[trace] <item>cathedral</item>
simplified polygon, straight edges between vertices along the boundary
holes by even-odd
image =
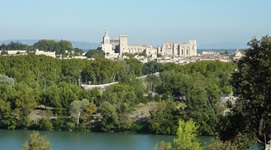
[[[105,58],[120,58],[125,54],[131,54],[146,53],[147,56],[160,55],[164,56],[179,57],[185,57],[196,56],[197,54],[197,47],[196,40],[189,40],[189,43],[173,43],[169,41],[165,42],[162,46],[158,46],[158,48],[154,48],[150,45],[138,44],[128,44],[128,36],[126,35],[120,35],[119,38],[113,38],[112,40],[108,34],[108,32],[106,28],[105,33],[103,39],[102,43],[101,41],[100,49],[104,51],[105,55]]]

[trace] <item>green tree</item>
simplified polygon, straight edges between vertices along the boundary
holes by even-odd
[[[103,116],[101,123],[101,130],[104,131],[110,131],[116,129],[118,122],[118,115],[115,107],[108,102],[103,102],[100,106],[100,111]]]
[[[89,100],[85,99],[81,100],[83,101],[74,101],[70,104],[70,108],[69,108],[71,116],[73,116],[71,117],[75,119],[73,120],[76,120],[76,124],[78,127],[80,119],[81,115],[81,114],[85,108],[89,105]]]
[[[178,116],[178,112],[174,103],[175,102],[169,101],[170,102],[163,101],[162,102],[158,102],[153,110],[150,111],[151,116],[149,120],[150,126],[151,131],[157,134],[175,134],[178,126],[178,121],[179,117]]]
[[[175,145],[177,150],[202,150],[200,143],[197,138],[198,134],[197,132],[198,128],[198,127],[194,121],[190,119],[191,120],[185,121],[181,119],[180,118],[179,125],[179,126],[177,130],[177,138],[174,139],[174,145]]]
[[[50,141],[45,137],[47,136],[40,136],[40,133],[38,131],[34,131],[32,132],[34,133],[30,134],[30,138],[23,144],[23,150],[51,150],[51,146]]]
[[[100,58],[104,58],[105,56],[104,52],[101,50],[89,50],[85,55],[86,57],[91,58],[95,58],[99,57]]]
[[[142,69],[142,73],[146,75],[147,74],[156,73],[154,72],[159,72],[160,70],[161,67],[162,69],[162,64],[158,63],[155,61],[150,61],[144,64]]]
[[[126,65],[126,73],[129,74],[139,76],[143,73],[142,72],[143,64],[138,60],[134,58],[130,58],[132,59],[126,59],[124,60]]]
[[[28,93],[21,95],[16,101],[16,106],[15,111],[19,120],[19,126],[23,128],[27,128],[30,124],[30,120],[29,116],[31,112],[37,105],[37,104],[32,93]]]
[[[83,121],[83,123],[88,124],[90,123],[92,114],[96,112],[97,110],[97,106],[93,103],[89,103],[84,109],[82,113],[81,117]]]
[[[0,98],[0,127],[2,128],[6,128],[10,125],[11,113],[10,103],[8,102],[6,102]]]
[[[237,71],[233,73],[232,77],[231,84],[233,88],[234,95],[238,97],[232,112],[228,117],[229,118],[228,123],[224,125],[223,132],[225,136],[222,138],[229,139],[235,137],[239,134],[250,135],[245,138],[249,139],[258,138],[262,143],[271,140],[271,116],[270,111],[271,105],[270,101],[271,97],[270,93],[271,85],[271,58],[270,60],[271,52],[271,37],[265,36],[260,40],[256,40],[258,39],[254,38],[247,44],[251,47],[245,51],[245,56],[238,61],[238,67]],[[225,133],[231,130],[233,131],[231,135]],[[243,123],[235,123],[236,120]]]
[[[49,131],[53,129],[53,125],[50,119],[44,118],[40,119],[38,122],[38,126],[40,130],[44,130]]]

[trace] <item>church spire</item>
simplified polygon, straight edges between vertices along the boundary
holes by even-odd
[[[108,34],[107,27],[105,29],[105,34],[103,38],[103,43],[106,44],[110,44],[110,38]]]
[[[108,35],[107,26],[105,29],[105,37],[106,37],[110,36]]]

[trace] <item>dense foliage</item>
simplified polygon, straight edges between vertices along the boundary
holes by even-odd
[[[0,81],[0,127],[8,129],[22,128],[27,129],[54,130],[80,130],[113,131],[149,132],[159,134],[176,134],[179,119],[188,120],[191,118],[199,125],[199,134],[211,135],[217,132],[217,128],[223,109],[221,102],[221,96],[231,94],[231,88],[229,85],[229,78],[236,66],[232,63],[226,63],[214,61],[198,62],[182,66],[173,63],[159,64],[155,62],[151,62],[144,64],[135,59],[129,59],[114,61],[98,57],[93,60],[81,60],[73,59],[65,60],[42,56],[29,55],[23,56],[0,57],[0,74],[2,74]],[[105,89],[94,89],[87,91],[80,86],[83,84],[106,84],[104,83],[119,82]],[[154,105],[136,114],[136,111],[142,109],[138,106],[148,106],[153,103]],[[160,74],[148,74],[160,71]],[[141,78],[137,78],[144,74],[148,75]],[[38,112],[42,112],[42,115],[36,116]]]
[[[172,119],[168,122],[174,122],[175,126],[177,126],[176,122],[177,122],[180,117],[186,119],[193,118],[193,120],[199,124],[200,128],[199,130],[201,134],[208,135],[214,135],[217,130],[217,127],[219,123],[219,119],[223,113],[223,107],[221,103],[221,98],[223,95],[227,95],[231,93],[231,89],[229,85],[229,81],[231,73],[235,69],[235,65],[231,63],[225,63],[217,61],[204,61],[206,62],[201,62],[189,64],[184,66],[180,66],[176,64],[172,63],[165,64],[162,68],[162,72],[160,74],[160,83],[157,84],[156,87],[157,92],[161,95],[163,100],[174,100],[175,104],[175,107],[165,109],[170,113],[177,114],[175,118],[166,118],[168,119]],[[172,135],[176,130],[172,130]],[[168,126],[162,126],[163,129]],[[167,108],[171,105],[167,104]],[[178,108],[176,113],[175,109]]]
[[[232,109],[231,113],[225,118],[222,130],[222,134],[223,139],[233,139],[239,136],[245,137],[246,141],[252,141],[257,139],[263,143],[271,140],[271,116],[270,111],[271,105],[270,101],[271,95],[270,96],[271,82],[271,58],[270,60],[271,52],[271,37],[266,36],[259,40],[253,38],[249,43],[250,48],[245,51],[245,56],[238,63],[238,67],[237,71],[233,73],[232,77],[231,84],[233,88],[234,95],[238,97],[238,99]]]

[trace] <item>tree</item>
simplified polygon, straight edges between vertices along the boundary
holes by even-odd
[[[0,98],[0,127],[3,128],[3,127],[5,128],[9,126],[10,124],[11,111],[10,104],[9,102],[6,102]]]
[[[86,57],[91,58],[95,58],[99,57],[100,58],[104,58],[105,56],[104,52],[101,50],[89,50],[85,55]]]
[[[83,101],[74,101],[70,104],[70,108],[68,109],[70,109],[70,113],[73,119],[74,118],[75,118],[77,127],[79,124],[79,120],[82,112],[89,104],[89,100],[85,99],[81,100]]]
[[[179,126],[177,130],[177,137],[178,138],[174,139],[174,143],[177,149],[178,150],[202,150],[202,148],[199,141],[198,142],[197,135],[198,137],[197,131],[198,127],[194,121],[190,119],[191,120],[185,121],[181,119],[179,121]]]
[[[91,118],[92,114],[96,112],[97,111],[97,107],[94,103],[90,103],[84,108],[84,112],[83,110],[81,117],[82,115],[81,119],[82,117],[83,123],[84,123],[88,124],[91,120]]]
[[[138,60],[134,58],[130,58],[132,59],[126,59],[124,60],[126,64],[126,73],[128,74],[137,75],[135,76],[140,76],[142,73],[143,63],[142,63]]]
[[[19,126],[23,128],[25,128],[29,126],[30,122],[29,116],[31,112],[31,110],[35,108],[37,105],[37,104],[32,93],[27,93],[22,95],[15,101],[16,106],[15,110],[17,115],[18,115],[19,121]]]
[[[13,78],[9,78],[8,76],[0,74],[0,84],[6,84],[10,86],[11,87],[15,86],[14,85],[14,79]]]
[[[229,132],[225,130],[231,129],[234,131],[232,135],[228,135],[223,138],[232,138],[239,133],[245,134],[249,134],[250,139],[257,137],[263,143],[267,141],[271,140],[271,115],[270,111],[271,107],[271,101],[270,103],[271,96],[270,92],[271,88],[271,47],[271,37],[265,35],[260,41],[254,38],[247,44],[251,47],[245,51],[245,56],[238,61],[238,70],[233,73],[232,77],[231,84],[233,88],[234,95],[238,97],[238,99],[229,117],[229,121],[227,122],[227,126],[223,129],[224,133]],[[233,120],[237,120],[243,123],[236,124]]]
[[[147,74],[156,73],[154,72],[159,72],[161,67],[162,67],[162,64],[159,63],[155,61],[150,61],[144,64],[142,69],[142,73],[146,75]]]
[[[178,112],[174,103],[175,102],[169,101],[170,102],[163,101],[157,103],[153,110],[150,111],[150,116],[151,114],[149,121],[150,125],[150,129],[157,134],[175,134],[177,129],[178,125],[177,125],[179,117],[178,116]]]
[[[103,117],[101,123],[102,127],[102,131],[109,131],[115,129],[118,123],[118,115],[115,107],[108,102],[106,101],[107,102],[103,102],[100,106],[100,112],[102,113]]]
[[[45,137],[47,136],[40,136],[40,133],[38,131],[34,131],[32,132],[34,133],[30,134],[30,138],[23,144],[23,150],[51,150],[51,146],[50,141]]]
[[[49,131],[53,129],[53,125],[50,119],[44,118],[40,119],[38,122],[38,126],[40,130],[44,130]]]

